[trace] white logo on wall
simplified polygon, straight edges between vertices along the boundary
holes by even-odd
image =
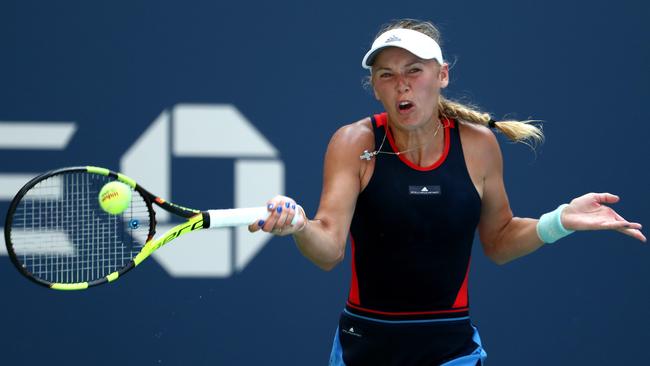
[[[186,158],[191,157],[225,159],[234,159],[234,207],[258,206],[274,195],[284,193],[284,165],[278,158],[278,152],[233,105],[179,104],[168,110],[163,111],[125,153],[120,160],[120,171],[136,180],[150,191],[173,202],[171,182],[171,158],[176,157]],[[199,231],[177,239],[173,245],[165,246],[152,255],[169,274],[175,277],[230,277],[233,273],[243,270],[270,239],[270,235],[263,233],[249,234],[246,227]],[[14,138],[0,138],[0,149],[39,148],[64,150],[76,129],[75,123],[35,123],[29,131],[24,128],[31,124],[0,122],[0,136],[14,136]],[[0,174],[0,199],[9,201],[23,184],[38,173],[30,174]],[[173,226],[169,221],[170,215],[162,210],[157,210],[157,232],[162,233]],[[200,183],[205,184],[214,183],[214,195],[223,194],[218,191],[219,181]],[[43,135],[42,145],[34,146],[34,136]],[[3,242],[1,254],[7,254]],[[59,135],[51,135],[54,127]],[[50,128],[49,132],[42,132],[44,127]],[[179,189],[192,189],[190,185]],[[52,147],[52,141],[60,143]]]

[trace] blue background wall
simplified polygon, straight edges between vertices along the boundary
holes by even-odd
[[[506,186],[515,215],[535,217],[587,191],[610,191],[623,196],[616,208],[628,218],[650,225],[647,159],[650,155],[647,103],[650,83],[650,7],[642,1],[518,1],[324,2],[316,4],[300,2],[134,1],[94,2],[81,1],[47,2],[5,0],[0,5],[0,121],[76,121],[79,129],[65,152],[0,150],[0,172],[37,172],[61,166],[91,163],[117,169],[121,155],[163,110],[179,103],[233,103],[279,150],[286,166],[286,192],[302,202],[310,216],[315,213],[320,192],[322,159],[329,137],[340,126],[381,110],[369,91],[362,89],[360,60],[381,23],[401,16],[431,19],[442,28],[445,56],[454,63],[448,97],[468,99],[499,117],[543,119],[547,142],[534,153],[525,147],[503,142]],[[274,238],[245,270],[227,279],[174,279],[153,260],[115,284],[80,293],[60,293],[39,288],[19,276],[6,256],[0,258],[0,365],[60,364],[325,365],[339,312],[345,300],[349,278],[349,261],[326,274],[301,257],[289,238]],[[501,267],[491,264],[476,245],[470,284],[473,319],[480,329],[491,365],[643,364],[647,357],[650,298],[650,254],[646,246],[615,232],[578,233],[534,254]],[[211,182],[224,178],[216,171],[202,171],[192,176]],[[184,196],[184,203],[205,208],[212,204],[196,196]],[[173,176],[175,191],[191,187],[181,176]],[[199,163],[188,159],[183,166],[201,168]],[[1,201],[1,221],[9,202]]]

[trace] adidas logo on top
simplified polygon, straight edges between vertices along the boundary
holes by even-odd
[[[437,185],[433,185],[421,186],[410,185],[409,188],[409,194],[412,195],[419,195],[434,196],[441,195],[441,186]]]
[[[392,36],[388,38],[385,42],[385,43],[389,43],[394,42],[401,41],[401,39],[395,35],[392,35]]]

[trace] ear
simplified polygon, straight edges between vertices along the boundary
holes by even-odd
[[[440,86],[441,88],[445,88],[448,86],[449,82],[449,66],[446,62],[440,67],[440,71],[438,76],[439,78]]]

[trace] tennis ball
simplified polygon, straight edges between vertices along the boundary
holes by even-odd
[[[99,203],[101,208],[109,214],[117,215],[121,213],[129,207],[131,200],[131,195],[132,195],[130,187],[123,183],[116,181],[112,181],[103,186],[99,193]]]

